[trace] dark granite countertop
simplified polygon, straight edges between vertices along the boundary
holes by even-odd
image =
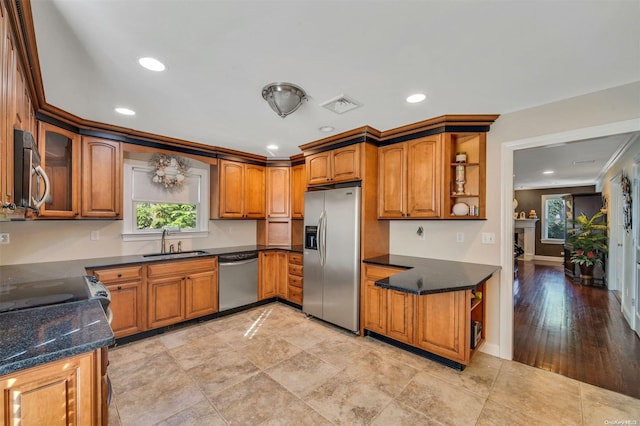
[[[119,256],[92,258],[64,261],[35,263],[0,266],[0,295],[3,285],[14,284],[51,279],[73,277],[86,275],[85,268],[92,269],[123,266],[137,264],[185,260],[190,258],[167,259],[163,258],[143,257],[143,255],[129,255],[125,256]],[[192,257],[198,258],[251,251],[282,250],[303,253],[303,245],[283,246],[249,245],[217,248],[199,249],[208,253]]]
[[[113,344],[114,336],[100,303],[95,299],[48,306],[26,310],[9,312],[0,314],[0,376],[16,371],[87,352]]]
[[[375,282],[376,286],[420,295],[472,289],[489,278],[501,268],[499,266],[432,259],[388,254],[362,260],[366,263],[392,267],[405,268],[407,270]]]

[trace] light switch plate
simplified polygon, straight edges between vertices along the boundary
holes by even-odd
[[[10,234],[8,233],[0,233],[0,244],[10,244]]]

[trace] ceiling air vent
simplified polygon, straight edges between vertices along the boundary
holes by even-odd
[[[344,113],[362,106],[362,104],[347,96],[343,94],[337,97],[323,103],[321,106],[337,114],[342,114]]]

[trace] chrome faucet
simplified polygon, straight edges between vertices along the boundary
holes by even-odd
[[[166,236],[169,232],[167,228],[163,228],[161,240],[161,254],[167,253],[166,252]]]

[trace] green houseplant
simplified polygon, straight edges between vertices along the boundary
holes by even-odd
[[[603,212],[598,212],[589,218],[582,212],[573,222],[576,227],[569,230],[570,234],[566,241],[572,245],[572,254],[570,260],[571,262],[580,266],[581,272],[581,277],[583,280],[591,280],[594,266],[602,264],[601,254],[607,253],[608,249],[607,243],[608,239],[606,234],[607,228],[607,224],[599,220],[603,217]]]

